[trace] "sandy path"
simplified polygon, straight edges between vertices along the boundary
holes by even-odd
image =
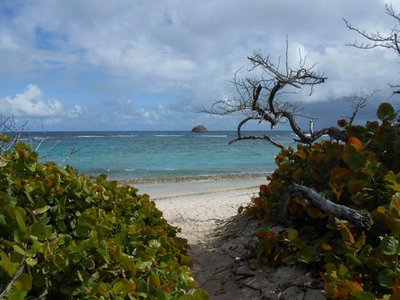
[[[265,178],[187,182],[156,184],[135,184],[139,189],[139,193],[146,193],[150,195],[169,223],[182,229],[180,236],[187,239],[191,247],[190,254],[193,260],[193,270],[199,285],[208,291],[211,299],[221,300],[262,299],[322,299],[320,281],[316,281],[311,274],[302,269],[294,267],[282,267],[272,272],[259,265],[254,255],[257,240],[254,235],[260,223],[245,216],[237,216],[237,211],[240,206],[248,204],[252,196],[257,195],[259,185],[266,182]]]
[[[149,194],[170,224],[180,227],[182,231],[180,235],[188,240],[190,245],[195,245],[203,243],[208,240],[210,233],[214,232],[220,223],[237,214],[238,208],[242,205],[249,203],[252,196],[258,194],[258,186],[266,180],[262,178],[257,179],[237,180],[215,181],[191,182],[168,184],[157,184],[136,185],[139,189],[139,193],[145,193]]]

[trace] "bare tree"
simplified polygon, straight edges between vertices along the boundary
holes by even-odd
[[[389,33],[384,34],[378,31],[374,33],[370,33],[358,27],[352,25],[347,19],[343,19],[348,29],[352,30],[361,36],[366,42],[356,40],[356,41],[347,45],[362,49],[384,48],[393,50],[397,55],[400,55],[400,42],[399,38],[400,32],[400,14],[397,13],[391,4],[389,5],[385,5],[386,10],[386,14],[393,18],[397,24],[392,27],[389,31]],[[390,87],[394,89],[392,94],[400,94],[400,84],[392,85],[394,84],[389,84]]]
[[[268,134],[256,136],[243,135],[241,130],[244,125],[250,121],[267,122],[272,129],[281,122],[288,122],[293,132],[297,137],[296,141],[305,144],[311,144],[317,140],[323,135],[329,135],[331,139],[346,142],[348,138],[344,130],[334,127],[328,127],[314,132],[313,119],[301,113],[301,107],[289,101],[288,93],[297,93],[309,87],[309,95],[313,92],[315,86],[324,83],[327,79],[324,75],[314,70],[315,65],[307,66],[306,59],[300,55],[299,63],[296,68],[290,67],[288,57],[288,43],[286,42],[286,53],[283,66],[280,65],[280,58],[275,65],[268,56],[264,56],[259,52],[254,52],[252,56],[248,57],[250,64],[249,72],[258,76],[240,78],[235,73],[233,82],[238,95],[236,98],[216,102],[208,112],[214,114],[223,115],[241,112],[246,116],[239,122],[237,129],[237,138],[231,141],[231,143],[241,140],[256,139],[266,140],[278,147],[284,149],[283,145],[271,138]],[[323,211],[329,214],[348,221],[361,228],[369,228],[371,224],[369,213],[355,210],[345,206],[337,204],[326,198],[317,191],[309,187],[293,183],[288,188],[287,196],[281,214],[283,220],[285,220],[288,204],[292,196],[302,194]],[[366,106],[367,101],[372,97],[374,93],[351,97],[349,101],[353,110],[351,116],[347,117],[349,126],[352,125],[359,111]],[[308,118],[310,122],[310,127],[308,132],[301,128],[297,120],[298,116]]]
[[[391,49],[395,51],[400,56],[400,46],[399,35],[400,31],[398,26],[400,25],[400,14],[397,14],[392,5],[386,5],[386,12],[389,16],[393,18],[399,23],[391,28],[389,34],[383,34],[378,31],[374,33],[369,33],[364,30],[354,26],[346,19],[343,19],[348,29],[354,31],[363,37],[367,42],[362,42],[356,41],[347,45],[353,46],[360,49],[371,49],[379,47],[384,48]]]
[[[351,116],[347,116],[343,117],[349,120],[348,125],[348,126],[352,126],[355,119],[360,110],[361,110],[366,107],[368,102],[378,91],[374,91],[374,92],[368,94],[361,91],[359,95],[355,95],[346,98],[346,101],[348,101],[351,109],[352,109],[352,113]]]
[[[286,42],[286,51],[284,67],[280,67],[280,60],[276,65],[272,63],[269,57],[256,52],[248,59],[251,64],[249,71],[253,72],[257,69],[261,69],[261,75],[250,78],[239,79],[236,73],[233,82],[239,97],[225,101],[217,101],[208,112],[215,114],[224,115],[238,112],[242,112],[245,116],[239,123],[237,129],[237,138],[230,143],[241,140],[256,139],[266,140],[283,150],[284,146],[267,135],[254,136],[242,135],[241,127],[250,121],[267,122],[273,129],[278,123],[287,122],[297,137],[296,141],[305,144],[311,144],[323,135],[327,134],[333,139],[345,142],[347,138],[346,133],[338,128],[332,127],[314,131],[313,126],[313,119],[302,114],[299,106],[288,101],[285,97],[289,93],[295,93],[309,87],[309,95],[313,92],[314,86],[324,83],[327,78],[323,75],[313,70],[315,65],[307,67],[305,58],[300,57],[298,68],[293,69],[289,67],[288,56],[288,45]],[[286,220],[288,204],[292,196],[302,194],[324,212],[349,221],[360,228],[369,228],[371,224],[369,214],[337,204],[319,194],[315,189],[294,183],[289,186],[281,213],[281,221]],[[352,124],[357,114],[366,104],[371,95],[362,95],[350,98],[350,102],[353,112],[349,118],[349,124]],[[310,121],[309,132],[305,132],[299,125],[297,121],[297,117],[307,117]]]
[[[302,110],[298,105],[287,100],[288,94],[297,93],[308,88],[311,95],[315,86],[324,83],[327,79],[324,75],[314,70],[315,65],[307,66],[307,59],[300,56],[298,66],[294,68],[289,67],[288,50],[288,43],[286,40],[286,52],[284,66],[280,66],[280,58],[276,64],[272,62],[269,56],[264,56],[259,52],[254,52],[252,56],[248,57],[250,64],[249,72],[252,74],[260,70],[261,75],[252,77],[238,78],[237,72],[233,79],[233,83],[236,89],[238,97],[233,99],[220,101],[215,102],[212,107],[208,112],[213,114],[224,115],[239,112],[243,113],[246,117],[238,124],[237,131],[237,138],[230,142],[232,143],[240,140],[257,139],[265,140],[282,149],[283,145],[273,139],[268,135],[253,136],[243,135],[241,130],[243,126],[250,121],[266,122],[270,125],[272,130],[277,124],[284,122],[288,122],[292,130],[297,137],[295,141],[306,144],[311,144],[323,135],[328,135],[333,139],[346,142],[347,138],[343,131],[335,127],[332,127],[314,131],[313,126],[313,119],[300,113]],[[297,118],[299,117],[308,118],[310,121],[310,129],[308,133],[300,127]]]

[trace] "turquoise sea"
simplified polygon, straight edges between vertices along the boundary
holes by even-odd
[[[69,164],[76,168],[79,172],[94,175],[104,173],[113,179],[146,179],[192,177],[241,175],[271,172],[275,167],[274,157],[280,150],[265,141],[241,141],[228,145],[229,141],[235,138],[236,131],[212,131],[204,133],[196,133],[180,131],[168,132],[164,131],[134,132],[122,132],[49,132],[45,133],[33,132],[26,132],[21,136],[24,141],[36,148],[42,161],[53,160],[62,165]],[[293,143],[293,137],[290,132],[271,132],[270,135],[280,142],[286,145]],[[245,134],[263,134],[259,132],[248,132]]]

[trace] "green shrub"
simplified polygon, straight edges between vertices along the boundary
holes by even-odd
[[[364,126],[351,126],[340,120],[338,123],[349,137],[347,143],[324,141],[308,146],[298,144],[296,152],[292,147],[283,150],[275,159],[278,167],[270,177],[270,182],[260,187],[259,197],[254,198],[247,211],[268,223],[275,221],[285,207],[287,208],[287,221],[294,227],[283,232],[277,232],[267,225],[256,234],[260,239],[259,256],[264,262],[274,265],[300,263],[320,270],[324,281],[324,290],[326,297],[334,299],[400,299],[400,265],[399,261],[400,247],[400,126],[393,108],[390,104],[384,103],[379,107],[377,115],[381,122],[369,122]],[[373,226],[368,230],[357,227],[349,221],[341,220],[322,211],[303,195],[292,195],[289,205],[285,206],[288,188],[294,183],[313,188],[326,198],[338,204],[369,213]]]
[[[128,186],[119,187],[116,181],[108,181],[103,174],[94,180],[79,174],[71,167],[61,168],[52,162],[44,164],[38,162],[38,156],[24,143],[16,143],[14,151],[6,151],[0,158],[0,293],[12,281],[12,288],[7,294],[8,299],[18,299],[42,297],[53,299],[177,299],[207,299],[206,292],[197,288],[190,269],[191,260],[186,253],[188,248],[187,241],[176,236],[178,229],[169,225],[147,195],[138,195],[135,188]],[[12,279],[21,266],[22,272],[13,283]]]

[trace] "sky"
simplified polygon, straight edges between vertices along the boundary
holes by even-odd
[[[388,101],[397,105],[398,101],[392,94],[389,85],[400,82],[398,68],[399,56],[387,49],[359,50],[346,45],[361,38],[346,28],[342,18],[349,20],[351,24],[367,31],[386,33],[399,23],[385,14],[385,3],[391,4],[400,14],[400,1],[364,0],[295,0],[108,0],[0,0],[0,114],[3,119],[13,115],[16,123],[28,122],[25,129],[39,131],[75,130],[188,130],[201,123],[211,130],[234,130],[242,115],[218,116],[199,112],[204,108],[210,108],[214,102],[237,97],[231,81],[236,71],[240,77],[250,76],[247,57],[257,50],[276,61],[285,53],[286,35],[289,42],[289,63],[295,67],[300,55],[328,78],[325,84],[317,86],[310,97],[306,92],[291,97],[290,101],[294,101],[304,108],[304,114],[317,118],[316,127],[330,126],[340,117],[350,115],[348,102],[344,101],[347,97],[377,91],[359,117],[359,123],[376,116],[374,112],[379,102]],[[254,124],[247,128],[265,130],[267,126]],[[277,129],[286,129],[285,124]]]

